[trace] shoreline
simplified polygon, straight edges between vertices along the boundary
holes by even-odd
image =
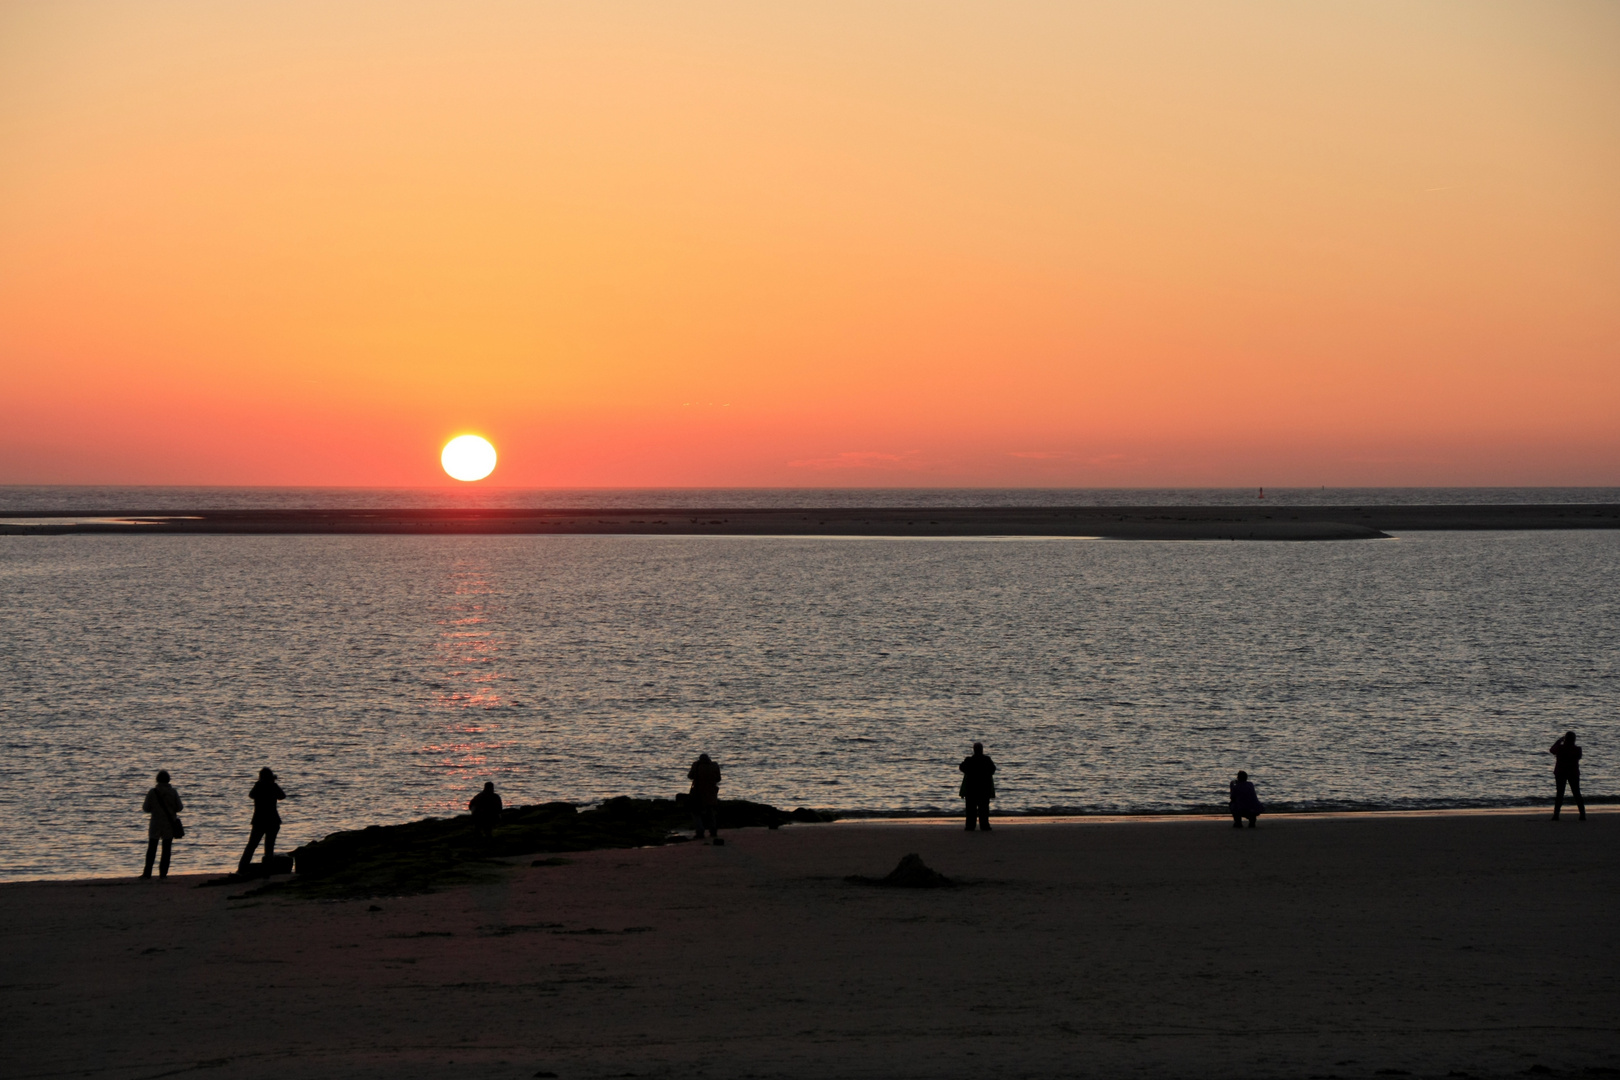
[[[1260,816],[1261,821],[1351,820],[1365,818],[1439,818],[1489,816],[1521,816],[1550,817],[1550,808],[1515,807],[1432,808],[1400,810],[1341,810],[1264,812]],[[1035,825],[1165,823],[1180,821],[1207,822],[1230,822],[1231,814],[1200,811],[1182,813],[1126,814],[991,814],[992,823],[1021,827]],[[826,825],[840,826],[864,824],[962,826],[963,814],[953,816],[935,815],[872,817],[840,816]],[[1597,804],[1587,799],[1587,815],[1620,813],[1620,806],[1613,803]],[[1565,805],[1566,815],[1576,813]]]
[[[1620,504],[1519,504],[1484,506],[1447,504],[1402,506],[1108,507],[725,508],[707,509],[378,509],[224,510],[211,508],[88,512],[69,508],[0,515],[0,535],[580,535],[819,537],[825,536],[1087,538],[1122,540],[1259,540],[1288,541],[1384,539],[1394,532],[1433,531],[1620,529]]]
[[[1544,807],[1531,806],[1297,811],[1265,812],[1260,822],[1285,822],[1473,818],[1550,818],[1550,803]],[[1082,825],[1105,826],[1190,823],[1214,824],[1230,822],[1230,814],[1205,811],[1150,813],[1089,813],[1055,814],[1046,813],[991,815],[993,824],[1017,829]],[[962,829],[963,816],[931,813],[871,815],[847,814],[835,811],[823,811],[837,816],[822,822],[785,822],[780,828],[812,829],[830,827],[842,830],[864,827],[939,829]],[[138,870],[120,876],[56,874],[0,878],[0,888],[45,883],[71,884],[120,883],[137,878]],[[232,868],[196,870],[181,867],[169,875],[175,879],[217,880],[232,875]],[[1620,800],[1608,796],[1605,802],[1586,801],[1588,816],[1620,816]],[[656,843],[631,847],[604,847],[565,852],[571,856],[576,854],[650,850],[669,845]],[[531,852],[493,857],[495,863],[555,852],[538,849]],[[760,831],[764,826],[750,825],[737,828],[721,828],[723,834]],[[1566,803],[1565,817],[1574,821],[1577,811]],[[183,857],[183,840],[176,844],[176,863]],[[455,815],[438,821],[465,819],[467,815]],[[242,882],[245,888],[254,888],[252,879]]]

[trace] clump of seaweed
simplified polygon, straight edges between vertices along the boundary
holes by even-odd
[[[572,803],[556,802],[511,808],[503,812],[491,838],[480,838],[469,814],[338,832],[294,850],[296,876],[253,891],[255,896],[270,891],[325,898],[421,893],[495,878],[516,857],[565,852],[660,845],[670,840],[675,831],[692,827],[685,794],[672,799],[613,798],[583,812]],[[777,827],[787,823],[831,821],[832,815],[804,808],[790,811],[745,800],[722,800],[716,810],[720,828]]]

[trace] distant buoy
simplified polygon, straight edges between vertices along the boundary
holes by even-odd
[[[1264,491],[1263,487],[1259,489],[1258,499],[1264,499]]]

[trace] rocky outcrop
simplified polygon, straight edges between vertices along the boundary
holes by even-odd
[[[537,854],[660,845],[693,826],[685,795],[670,799],[613,798],[583,812],[572,803],[554,802],[506,809],[489,840],[479,836],[468,814],[335,833],[293,851],[298,878],[288,886],[296,890],[327,895],[390,895],[424,891],[490,876],[505,859]],[[721,830],[756,827],[775,828],[788,823],[831,821],[832,815],[805,808],[789,811],[745,800],[721,800],[716,812]]]

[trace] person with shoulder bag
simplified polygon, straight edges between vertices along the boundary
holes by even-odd
[[[142,809],[150,816],[148,835],[149,840],[142,879],[150,879],[160,843],[161,849],[160,878],[166,878],[170,866],[172,841],[184,837],[184,827],[178,815],[184,807],[178,793],[170,784],[170,773],[160,770],[156,775],[156,784],[146,795]]]

